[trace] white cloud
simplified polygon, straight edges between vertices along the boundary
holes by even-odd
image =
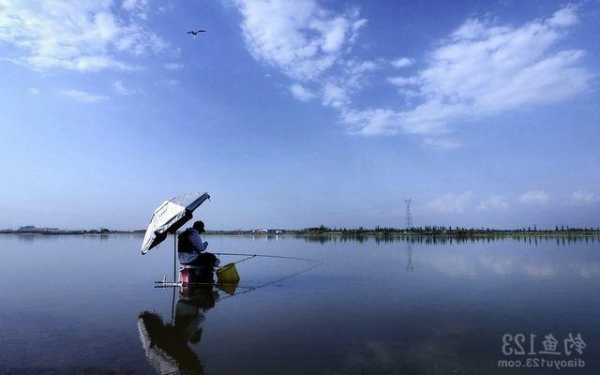
[[[175,7],[172,1],[168,1],[168,2],[162,4],[158,6],[157,11],[159,13],[166,13],[174,10],[175,8]]]
[[[498,195],[494,195],[486,199],[481,201],[477,207],[480,210],[486,211],[487,210],[502,210],[506,209],[510,206],[507,201],[503,196]]]
[[[572,5],[569,5],[555,12],[553,16],[548,21],[551,25],[559,27],[564,27],[571,26],[577,23],[578,19],[576,13],[576,6]]]
[[[373,109],[363,110],[358,111],[351,109],[341,111],[342,121],[349,126],[352,132],[360,133],[366,135],[371,135],[380,134],[380,131],[370,133],[371,129],[379,129],[392,121],[397,115],[393,110],[378,108]],[[369,122],[371,126],[367,127],[362,126],[365,122]]]
[[[526,192],[519,197],[519,202],[527,204],[532,204],[543,205],[549,202],[550,198],[549,194],[542,190],[532,190],[527,192]]]
[[[471,204],[472,192],[469,191],[457,194],[452,193],[448,193],[441,196],[428,203],[428,208],[434,211],[445,214],[450,214],[454,213],[459,214],[464,212],[467,207]]]
[[[243,17],[242,28],[249,51],[258,60],[263,61],[276,67],[292,78],[298,80],[309,80],[316,79],[333,66],[355,39],[358,31],[366,24],[366,20],[360,19],[358,11],[352,10],[345,13],[334,13],[322,7],[317,0],[308,0],[291,2],[282,0],[253,1],[249,0],[234,0]]]
[[[388,82],[395,86],[401,87],[408,86],[415,86],[420,84],[420,81],[418,77],[411,77],[396,76],[387,78]]]
[[[568,6],[561,9],[549,18],[535,20],[519,27],[497,26],[475,19],[468,20],[430,53],[426,66],[412,77],[394,77],[387,80],[398,86],[416,85],[423,102],[408,109],[388,109],[388,121],[372,121],[367,114],[374,113],[372,109],[364,110],[363,123],[349,123],[354,129],[358,128],[366,134],[394,134],[399,132],[422,133],[443,132],[450,123],[475,119],[528,106],[559,101],[579,93],[587,88],[591,76],[579,62],[585,53],[580,50],[558,50],[557,45],[567,32],[567,27],[574,25],[577,20],[576,7]]]
[[[60,92],[63,95],[71,98],[77,101],[85,103],[96,103],[104,101],[108,99],[108,97],[103,95],[99,95],[91,93],[84,91],[73,89],[68,90],[64,90]]]
[[[341,108],[348,104],[349,98],[347,91],[345,87],[332,82],[328,82],[323,86],[322,97],[322,103],[327,106],[330,106],[334,108]]]
[[[117,12],[110,0],[82,0],[74,2],[19,0],[2,0],[0,7],[0,43],[4,42],[14,47],[10,52],[12,61],[40,70],[58,68],[85,72],[109,69],[123,70],[134,69],[135,65],[125,60],[128,56],[159,52],[165,48],[166,44],[160,37],[144,28],[142,24],[127,17],[127,8],[124,3],[125,12]]]
[[[431,101],[420,105],[414,110],[409,113],[397,111],[393,109],[379,108],[373,108],[357,110],[350,108],[345,111],[342,115],[342,119],[350,129],[354,132],[366,135],[393,135],[402,132],[410,134],[418,134],[430,137],[434,135],[446,134],[448,130],[439,126],[440,122],[447,118],[457,116],[463,109],[465,105],[459,104],[449,106],[439,102]]]
[[[32,95],[38,95],[40,94],[40,90],[38,88],[32,87],[28,89],[28,92]]]
[[[321,101],[323,105],[331,107],[343,112],[351,105],[351,98],[353,94],[361,90],[366,84],[368,75],[379,68],[379,64],[373,61],[362,61],[351,59],[339,63],[337,74],[332,75],[321,81]]]
[[[583,191],[579,191],[573,192],[572,196],[571,197],[572,202],[577,205],[588,205],[600,202],[600,195],[596,194],[597,193]]]
[[[484,117],[525,107],[557,102],[581,93],[588,87],[592,75],[580,63],[585,51],[572,49],[561,49],[559,43],[577,21],[577,8],[572,6],[563,7],[545,19],[536,19],[519,26],[498,25],[479,19],[469,19],[427,53],[424,66],[413,75],[388,77],[387,82],[397,87],[397,92],[405,98],[401,105],[387,107],[375,105],[360,108],[352,99],[370,82],[368,74],[378,68],[378,64],[353,57],[351,48],[359,30],[367,23],[356,10],[339,14],[324,8],[324,2],[309,0],[290,3],[282,0],[266,0],[262,1],[234,0],[243,17],[242,27],[247,46],[254,58],[276,67],[298,83],[316,85],[320,88],[312,90],[320,95],[322,104],[333,108],[339,112],[341,120],[352,133],[369,135],[406,133],[421,135],[427,138],[424,143],[436,147],[445,142],[439,137],[452,131],[449,125],[467,121],[477,121]],[[400,68],[413,65],[415,61],[404,56],[388,63]],[[372,64],[368,69],[358,69],[362,64]]]
[[[180,70],[184,68],[184,65],[181,63],[170,62],[172,63],[168,63],[164,64],[164,68],[168,70]]]
[[[410,58],[404,57],[402,57],[395,60],[391,61],[391,65],[397,68],[402,68],[410,66],[414,64],[415,60]]]
[[[144,0],[123,0],[122,4],[122,8],[128,11],[131,11],[137,8],[142,7],[146,5],[146,1]]]
[[[122,3],[122,8],[127,11],[133,14],[142,19],[146,19],[148,16],[147,12],[148,2],[147,0],[124,0]]]
[[[300,84],[296,83],[290,86],[290,91],[295,98],[301,101],[305,102],[315,98],[316,95],[311,91],[305,87]]]
[[[374,61],[365,61],[351,58],[349,54],[360,29],[366,25],[367,21],[361,18],[357,9],[352,9],[341,13],[337,13],[324,8],[318,0],[309,0],[294,2],[279,0],[253,1],[236,0],[235,2],[243,17],[242,27],[248,50],[256,60],[265,62],[279,69],[294,81],[290,86],[290,90],[295,98],[301,101],[307,101],[319,96],[322,104],[340,110],[349,105],[351,96],[365,85],[366,76],[377,69],[379,64]]]
[[[113,88],[116,93],[120,95],[126,96],[135,94],[136,92],[135,90],[127,88],[123,83],[122,81],[118,80],[113,83]]]

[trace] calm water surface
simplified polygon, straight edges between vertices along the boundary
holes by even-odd
[[[600,243],[592,241],[571,242],[502,240],[490,242],[434,243],[331,241],[321,243],[286,237],[274,239],[244,237],[208,236],[211,250],[274,254],[310,258],[320,262],[318,266],[306,272],[309,262],[257,258],[237,265],[242,279],[234,295],[215,288],[201,288],[192,295],[180,295],[178,290],[153,288],[153,282],[171,274],[172,252],[170,240],[146,256],[139,255],[140,235],[87,236],[30,236],[0,235],[0,373],[37,373],[140,374],[171,373],[179,367],[181,373],[236,374],[539,374],[557,373],[596,374],[600,372]],[[525,360],[582,359],[586,367],[573,369],[499,368],[498,360]],[[520,350],[510,335],[507,350],[512,349],[512,355],[503,355],[503,335],[525,334],[524,355],[514,354]],[[571,356],[566,354],[563,339],[579,334],[585,345],[578,354],[568,340]],[[556,355],[538,354],[548,333],[557,340]],[[223,263],[241,259],[237,257],[222,257]],[[252,290],[245,287],[267,286]]]

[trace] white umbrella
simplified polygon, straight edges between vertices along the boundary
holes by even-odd
[[[147,228],[141,248],[142,254],[145,254],[151,249],[163,241],[169,233],[174,233],[192,218],[192,212],[206,200],[210,198],[209,193],[195,193],[197,194],[188,195],[181,197],[172,198],[162,203],[154,212]]]

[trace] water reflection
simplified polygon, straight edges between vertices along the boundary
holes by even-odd
[[[179,298],[174,306],[170,322],[166,323],[160,315],[145,310],[138,317],[138,332],[148,361],[158,374],[204,374],[202,362],[193,347],[198,345],[202,339],[203,325],[206,319],[206,313],[213,308],[220,299],[219,289],[229,295],[235,295],[236,285],[219,286],[208,283],[205,285],[186,286],[179,289]]]
[[[346,243],[351,242],[384,244],[400,242],[407,242],[413,244],[444,245],[476,243],[481,244],[511,240],[534,247],[550,243],[560,246],[569,246],[580,243],[591,244],[600,243],[600,234],[594,231],[589,234],[575,233],[567,234],[563,233],[541,232],[534,235],[525,233],[505,234],[495,234],[468,236],[456,236],[439,234],[433,235],[411,234],[404,234],[400,232],[389,233],[383,232],[375,234],[367,232],[326,233],[292,234],[283,234],[279,235],[271,234],[237,234],[229,235],[229,238],[245,240],[274,242],[286,239],[298,239],[306,242],[323,244],[332,243]],[[25,242],[56,240],[67,237],[77,238],[106,240],[112,238],[123,238],[140,239],[144,234],[132,233],[92,234],[70,235],[54,235],[22,233],[1,234],[8,239],[12,237]],[[221,236],[223,235],[207,233],[207,236]]]
[[[320,266],[292,280],[286,275],[297,274],[309,263],[261,258],[239,264],[242,282],[233,293],[246,295],[232,298],[212,284],[193,289],[157,290],[150,287],[170,267],[172,257],[169,247],[141,259],[138,252],[141,236],[111,233],[106,241],[98,236],[0,236],[2,283],[0,323],[0,373],[33,374],[117,373],[136,374],[160,373],[261,374],[412,374],[474,374],[513,373],[496,367],[496,360],[505,358],[500,350],[504,333],[554,334],[557,338],[580,331],[588,345],[584,355],[586,369],[577,369],[576,374],[597,373],[600,343],[598,284],[600,280],[600,256],[597,238],[541,238],[463,240],[431,238],[396,239],[377,242],[373,236],[361,242],[332,240],[322,245],[293,235],[281,236],[279,241],[241,236],[214,236],[208,241],[220,250],[271,254],[316,259]],[[27,281],[14,288],[14,280],[22,280],[24,268]],[[533,371],[514,369],[514,373],[541,373]]]
[[[414,271],[414,267],[412,258],[413,256],[412,246],[410,242],[407,242],[407,264],[406,268],[407,272],[411,272]]]
[[[414,249],[409,242],[405,247],[406,255],[406,272],[414,272],[416,264],[419,273],[431,271],[451,277],[470,278],[490,278],[494,276],[505,278],[523,276],[529,279],[550,279],[555,278],[572,279],[595,279],[600,278],[600,263],[592,249],[588,253],[582,252],[576,256],[571,253],[560,252],[546,247],[541,247],[532,251],[537,253],[515,251],[510,247],[496,246],[488,249],[474,248],[461,248],[457,251],[440,251],[436,248],[420,247]]]
[[[437,236],[431,235],[386,235],[354,234],[326,234],[294,236],[298,239],[302,239],[307,242],[315,242],[323,244],[334,242],[346,243],[347,242],[356,242],[360,243],[373,242],[377,244],[383,244],[399,242],[406,242],[412,244],[420,244],[437,245],[475,243],[489,243],[501,241],[512,240],[534,247],[550,242],[554,243],[558,246],[570,246],[577,243],[584,243],[588,244],[600,242],[600,235],[574,235],[570,236],[564,235],[537,235],[533,236],[527,235],[494,236],[468,237]]]

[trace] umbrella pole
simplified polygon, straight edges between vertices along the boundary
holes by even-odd
[[[177,282],[176,275],[177,254],[177,235],[175,231],[174,236],[174,249],[173,268],[173,282],[175,283]]]
[[[171,314],[171,324],[174,325],[175,311],[175,288],[172,288],[172,297]]]

